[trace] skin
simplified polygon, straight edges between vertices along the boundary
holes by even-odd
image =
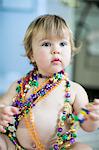
[[[39,73],[49,76],[56,72],[58,72],[62,70],[67,67],[70,63],[71,59],[71,46],[69,40],[69,33],[67,28],[64,29],[64,34],[61,38],[54,35],[52,36],[46,37],[44,33],[44,31],[40,31],[39,33],[34,36],[32,43],[32,47],[31,60],[33,63],[35,60],[38,67]],[[62,83],[55,89],[43,100],[37,103],[36,107],[34,107],[32,111],[32,115],[35,121],[36,128],[39,134],[41,141],[46,147],[47,148],[50,137],[54,134],[57,120],[58,112],[62,109],[63,105],[64,97],[64,89],[65,83],[63,80]],[[99,110],[99,101],[97,98],[92,105],[89,105],[88,100],[87,94],[86,93],[82,86],[74,82],[70,81],[71,85],[71,98],[72,100],[71,105],[76,113],[80,113],[79,112],[82,107],[87,108],[91,112],[87,119],[83,124],[81,127],[86,131],[90,132],[96,130],[99,126],[99,112],[96,110]],[[17,108],[16,108],[9,106],[11,104],[12,100],[16,93],[15,90],[17,85],[16,81],[9,89],[8,91],[1,100],[2,107],[1,105],[0,110],[0,131],[4,132],[4,127],[7,126],[8,122],[12,121],[12,116],[17,113],[20,113]],[[29,134],[24,122],[24,119],[22,119],[18,127],[17,133],[17,137],[20,142],[20,144],[29,150],[34,148],[32,146],[33,142]],[[2,142],[5,147],[5,149],[1,148],[1,150],[5,150],[9,149],[7,147],[11,148],[14,150],[15,149],[14,145],[10,142],[8,138],[2,135]],[[72,150],[81,150],[85,149],[87,150],[91,150],[91,148],[87,145],[79,143],[75,143],[72,147]],[[31,88],[27,94],[26,97],[27,98],[29,97],[33,89]],[[40,78],[39,80],[39,84],[40,84],[45,80]],[[22,133],[24,133],[25,139],[23,137]],[[3,106],[3,104],[5,105],[7,106]]]
[[[54,35],[47,37],[45,36],[44,31],[42,33],[42,31],[33,38],[32,47],[32,56],[31,60],[36,62],[38,69],[41,74],[48,75],[48,76],[56,72],[58,72],[62,70],[67,67],[70,63],[71,59],[71,46],[69,40],[69,35],[68,30],[64,29],[64,33],[63,37],[58,37]],[[58,62],[51,62],[56,58],[60,59],[61,62],[57,61]]]

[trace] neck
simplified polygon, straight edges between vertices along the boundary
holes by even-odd
[[[61,72],[54,73],[50,75],[44,75],[38,72],[37,74],[39,78],[45,78],[43,79],[47,78],[51,78],[51,77],[56,75],[57,74],[63,74],[64,76],[65,71],[63,70],[59,71]]]

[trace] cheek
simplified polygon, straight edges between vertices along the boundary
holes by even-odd
[[[68,63],[69,64],[71,60],[71,51],[67,51],[69,50],[65,51],[63,55],[64,63]]]
[[[65,51],[63,51],[63,56],[68,59],[72,58],[71,57],[71,50],[69,49],[65,49]]]
[[[43,51],[38,52],[40,53],[36,53],[34,57],[35,57],[35,62],[36,60],[37,64],[43,64],[47,62],[49,55],[49,54]]]

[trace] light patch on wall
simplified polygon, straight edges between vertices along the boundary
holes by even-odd
[[[33,1],[31,0],[9,0],[11,1],[7,0],[2,0],[0,4],[0,9],[3,10],[12,11],[13,10],[17,11],[15,10],[19,11],[22,10],[20,11],[24,10],[23,11],[31,10],[32,8],[32,11],[35,7],[32,6],[36,6],[32,4],[38,2],[34,0]]]
[[[93,56],[99,56],[99,29],[95,30],[88,35],[87,39],[89,44],[88,47],[89,47],[88,50],[89,54]]]

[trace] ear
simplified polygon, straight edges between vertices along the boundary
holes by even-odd
[[[33,62],[34,62],[33,52],[30,52],[29,56],[32,63]]]

